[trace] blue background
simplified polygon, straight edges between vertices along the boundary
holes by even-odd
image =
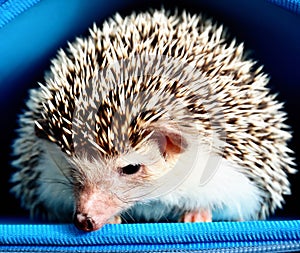
[[[42,82],[44,73],[49,67],[51,58],[53,58],[60,47],[65,47],[67,41],[72,41],[75,37],[87,34],[87,29],[95,20],[100,26],[102,21],[117,12],[125,15],[135,11],[146,10],[150,7],[155,8],[159,7],[185,9],[194,13],[205,12],[229,28],[230,32],[237,37],[239,42],[244,41],[246,48],[251,50],[251,56],[264,65],[264,71],[270,74],[271,78],[270,86],[273,92],[279,92],[279,99],[285,102],[285,107],[289,114],[288,122],[294,131],[294,138],[290,146],[296,151],[298,165],[300,150],[300,125],[298,121],[300,105],[299,99],[300,91],[300,16],[263,0],[229,0],[225,1],[213,0],[204,0],[179,2],[173,1],[119,1],[115,0],[105,1],[91,0],[87,1],[73,0],[43,0],[14,19],[0,29],[0,101],[1,105],[0,140],[0,166],[1,170],[0,185],[0,217],[25,215],[27,213],[19,208],[19,203],[8,193],[9,189],[8,180],[12,169],[10,165],[10,146],[16,135],[14,131],[17,126],[17,114],[21,112],[27,97],[28,88],[37,87],[37,82]],[[283,218],[293,218],[300,217],[300,213],[296,199],[300,197],[299,181],[299,173],[291,178],[293,195],[286,198],[287,202],[283,211],[277,211],[276,216]],[[6,1],[0,0],[0,4]]]

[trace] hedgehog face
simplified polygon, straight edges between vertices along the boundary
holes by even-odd
[[[128,148],[126,152],[112,157],[105,157],[100,156],[91,158],[84,155],[71,158],[74,168],[71,176],[73,181],[75,197],[75,211],[74,222],[77,227],[85,231],[97,230],[105,224],[110,222],[114,217],[137,202],[143,200],[147,200],[147,195],[153,190],[154,182],[173,169],[174,165],[186,148],[187,144],[179,134],[164,131],[158,132],[157,130],[149,133],[150,136],[144,144],[138,148]]]

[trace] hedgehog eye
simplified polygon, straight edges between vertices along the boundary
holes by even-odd
[[[140,170],[141,166],[140,164],[134,164],[136,165],[131,164],[129,165],[128,165],[124,167],[120,168],[121,175],[122,174],[127,175],[131,175],[136,173]]]

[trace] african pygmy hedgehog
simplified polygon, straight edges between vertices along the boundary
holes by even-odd
[[[286,146],[291,137],[288,126],[284,122],[286,118],[282,103],[278,103],[267,87],[268,77],[256,63],[245,56],[243,45],[230,40],[223,27],[200,15],[171,13],[164,10],[155,10],[124,17],[118,15],[104,23],[101,29],[94,25],[87,38],[78,38],[65,49],[59,51],[39,88],[32,89],[27,104],[28,109],[19,117],[19,136],[13,144],[15,158],[13,165],[17,170],[11,179],[14,184],[12,191],[20,199],[23,207],[30,210],[31,215],[58,221],[69,221],[73,219],[76,226],[85,231],[97,230],[108,222],[120,222],[120,217],[130,216],[134,221],[155,221],[176,213],[180,221],[189,222],[219,220],[239,220],[264,219],[284,202],[283,195],[291,193],[287,173],[294,173],[292,151]]]

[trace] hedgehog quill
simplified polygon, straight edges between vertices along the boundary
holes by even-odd
[[[12,191],[31,215],[54,221],[73,221],[78,228],[85,231],[94,231],[109,223],[120,223],[122,218],[129,216],[135,221],[155,221],[175,215],[177,221],[192,222],[219,220],[243,220],[264,219],[284,204],[284,195],[290,194],[289,174],[295,172],[292,152],[286,145],[292,137],[285,122],[287,115],[283,110],[283,106],[267,88],[268,77],[256,63],[245,56],[243,45],[230,40],[223,27],[200,15],[171,13],[164,10],[155,10],[123,17],[118,15],[104,23],[101,29],[94,25],[87,38],[78,38],[65,49],[59,51],[39,88],[30,90],[27,109],[19,118],[18,137],[13,144],[15,172],[12,177],[13,186]]]

